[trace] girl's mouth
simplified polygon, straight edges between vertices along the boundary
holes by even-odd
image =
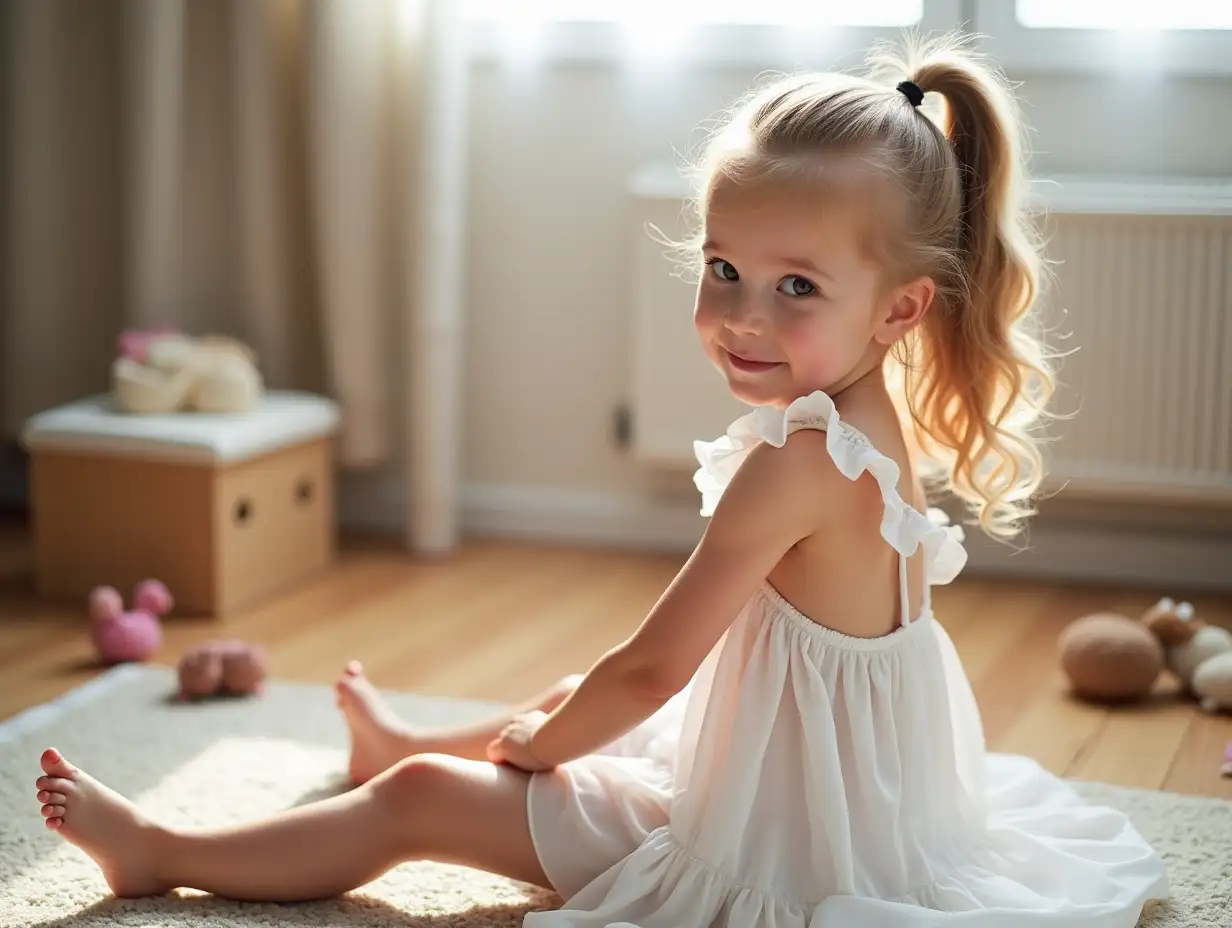
[[[738,370],[750,373],[760,373],[768,371],[779,366],[780,362],[762,361],[746,358],[729,351],[723,349],[731,365]]]

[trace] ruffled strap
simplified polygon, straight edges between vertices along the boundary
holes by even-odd
[[[929,584],[948,584],[964,568],[967,558],[962,527],[951,525],[944,511],[932,507],[924,514],[903,500],[897,489],[901,471],[894,461],[876,450],[866,435],[842,421],[831,398],[821,390],[795,400],[785,410],[760,406],[730,425],[725,435],[712,442],[694,441],[694,451],[700,466],[693,479],[702,496],[701,515],[711,517],[725,488],[754,447],[762,441],[781,448],[791,433],[808,427],[826,432],[826,448],[842,475],[854,482],[865,472],[871,473],[880,487],[884,508],[880,530],[882,537],[902,555],[911,556],[923,545]]]

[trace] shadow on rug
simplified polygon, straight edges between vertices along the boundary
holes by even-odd
[[[211,897],[138,900],[101,900],[74,914],[29,924],[28,928],[108,928],[115,926],[162,925],[174,926],[293,925],[329,926],[333,928],[520,928],[526,913],[542,908],[552,908],[556,903],[537,906],[533,903],[476,906],[468,910],[431,915],[411,915],[384,900],[367,898],[359,894],[331,903],[273,904],[240,904],[218,900]]]

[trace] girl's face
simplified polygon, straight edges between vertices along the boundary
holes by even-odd
[[[737,183],[720,174],[712,185],[705,218],[704,266],[693,317],[707,355],[725,377],[732,393],[745,404],[784,407],[797,398],[820,389],[834,394],[879,363],[887,348],[881,274],[863,247],[872,207],[867,205],[862,216],[854,197],[821,197],[798,186],[770,180]]]

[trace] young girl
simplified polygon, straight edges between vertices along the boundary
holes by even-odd
[[[47,825],[94,857],[116,895],[132,896],[188,887],[242,900],[302,900],[348,892],[409,858],[460,863],[557,889],[565,908],[527,916],[528,926],[672,926],[1134,926],[1146,901],[1168,895],[1163,862],[1120,811],[1083,803],[1067,785],[1027,758],[986,754],[976,705],[949,637],[930,612],[930,585],[950,582],[966,561],[959,531],[927,513],[920,468],[928,460],[988,534],[1014,535],[1042,474],[1031,432],[1050,378],[1025,324],[1036,297],[1039,260],[1023,215],[1024,179],[1013,101],[998,77],[957,44],[940,42],[910,50],[905,61],[881,52],[869,79],[830,74],[788,78],[751,96],[707,148],[699,191],[704,266],[694,313],[702,347],[738,398],[756,408],[715,442],[697,444],[704,514],[712,517],[702,541],[636,633],[600,658],[582,679],[566,681],[514,715],[464,731],[406,731],[353,665],[338,687],[353,736],[352,774],[361,784],[346,794],[237,827],[186,831],[161,826],[49,748],[36,787]],[[945,106],[944,129],[920,106],[930,94]]]

